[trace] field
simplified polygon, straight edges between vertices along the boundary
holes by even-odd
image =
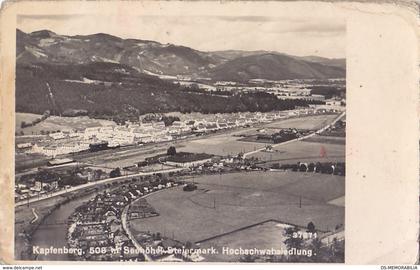
[[[257,225],[247,229],[238,231],[236,232],[200,243],[200,248],[209,248],[213,247],[219,250],[223,247],[233,248],[234,249],[243,248],[254,249],[252,248],[263,249],[272,249],[270,248],[279,249],[286,248],[284,242],[284,237],[283,235],[285,227],[284,225],[273,221],[269,221],[262,224]],[[212,256],[208,256],[206,259],[210,261],[219,262],[239,262],[240,256],[220,254]],[[252,237],[248,236],[252,235]]]
[[[326,136],[323,136],[318,135],[311,137],[304,140],[304,141],[311,142],[316,142],[323,143],[328,144],[326,143],[335,144],[340,144],[344,145],[345,143],[345,137]]]
[[[249,128],[213,136],[188,142],[179,146],[181,151],[200,153],[206,153],[218,155],[236,155],[241,152],[250,152],[262,147],[264,143],[258,142],[253,142],[243,141],[243,137],[239,137],[239,135],[250,135],[256,133],[257,128]],[[321,128],[334,120],[338,115],[317,115],[315,116],[310,116],[298,118],[294,118],[277,121],[269,124],[262,125],[260,128],[269,128],[267,129],[284,128],[311,129],[317,130]],[[300,149],[300,144],[293,144],[292,148],[296,147]],[[319,147],[316,153],[319,154]]]
[[[250,156],[255,157],[261,160],[266,161],[274,161],[282,163],[295,163],[300,161],[303,162],[318,162],[338,161],[342,162],[345,161],[345,145],[341,144],[336,144],[313,142],[301,141],[295,142],[275,147],[273,152],[259,152]],[[325,156],[321,158],[321,150],[323,146],[325,152]]]
[[[345,197],[343,196],[338,198],[337,198],[330,201],[329,200],[329,204],[337,205],[338,206],[343,206],[344,208],[345,202]]]
[[[303,117],[296,118],[292,118],[276,122],[275,122],[265,125],[266,128],[291,128],[302,129],[317,130],[325,126],[334,120],[334,119],[338,116],[334,114],[332,115],[318,115]]]
[[[257,143],[249,142],[239,141],[240,137],[236,137],[230,133],[224,134],[216,135],[206,138],[190,141],[181,145],[177,146],[177,150],[179,146],[179,151],[199,153],[205,153],[219,155],[236,155],[241,152],[247,152],[252,151],[256,149],[261,148],[261,143]]]
[[[134,234],[143,231],[157,232],[180,241],[201,242],[208,238],[234,231],[247,226],[269,220],[276,220],[282,223],[289,223],[305,227],[311,220],[319,230],[327,231],[332,230],[338,225],[344,224],[344,207],[328,204],[332,200],[344,196],[344,190],[345,184],[344,177],[320,174],[291,172],[254,172],[250,173],[237,173],[222,175],[210,175],[199,177],[194,180],[198,187],[196,191],[186,192],[180,187],[168,190],[149,196],[147,200],[157,211],[160,215],[152,218],[129,221]],[[257,236],[250,237],[249,242],[262,236]],[[301,208],[298,206],[301,199]],[[222,237],[216,241],[222,241]],[[228,240],[233,242],[238,240]]]
[[[16,117],[15,126],[16,131],[24,130],[26,129],[21,129],[21,122],[30,123],[37,119],[41,117],[42,115],[27,113],[16,113]]]
[[[116,124],[112,121],[97,119],[92,119],[86,116],[82,117],[66,117],[52,116],[34,126],[27,127],[22,129],[21,124],[22,121],[29,123],[36,119],[41,117],[41,115],[32,114],[26,113],[16,113],[16,119],[15,124],[16,132],[20,133],[22,130],[24,133],[24,135],[37,135],[41,133],[41,130],[45,131],[54,132],[58,130],[62,130],[83,129],[88,127],[92,127],[108,125],[114,125]]]

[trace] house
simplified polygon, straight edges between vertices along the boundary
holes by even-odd
[[[330,100],[326,100],[325,103],[328,106],[341,106],[341,100],[333,99],[328,99]]]
[[[152,123],[142,123],[140,127],[141,129],[149,131],[153,130],[154,128]]]
[[[114,130],[115,129],[111,126],[106,126],[99,128],[99,132],[103,134],[104,133],[108,134],[112,134]]]
[[[33,186],[32,190],[39,192],[42,190],[42,182],[40,181],[35,181],[35,185]]]
[[[66,138],[66,135],[62,132],[58,132],[54,133],[50,133],[49,136],[55,140],[60,140]]]
[[[200,154],[184,152],[180,152],[176,154],[176,155],[168,157],[165,163],[166,164],[171,166],[182,167],[186,168],[198,166],[204,164],[208,162],[211,162],[212,158],[212,155],[204,153],[200,153]]]
[[[76,138],[80,136],[81,134],[77,132],[69,132],[68,135],[69,138]]]
[[[237,120],[237,126],[245,126],[246,124],[246,120],[244,119],[239,119],[241,120]]]
[[[328,111],[324,108],[317,108],[315,112],[318,114],[326,113]]]
[[[199,124],[198,124],[193,132],[196,133],[203,133],[207,132],[207,128],[206,128],[205,124],[201,123]]]
[[[162,121],[158,121],[160,122],[154,122],[152,125],[154,129],[161,130],[165,130],[166,128],[165,123]]]
[[[55,159],[48,161],[48,166],[55,166],[67,164],[74,162],[74,160],[69,158],[63,158],[61,159]]]
[[[227,122],[228,129],[229,128],[234,128],[238,126],[237,123],[236,119],[235,121],[231,121]]]
[[[191,127],[189,126],[184,122],[178,121],[174,121],[170,127],[169,129],[169,133],[172,134],[182,134],[191,131]]]
[[[58,188],[58,179],[54,178],[50,178],[46,179],[39,179],[35,181],[35,183],[34,190],[39,191],[40,191],[45,187],[49,188],[50,190],[54,190]]]
[[[317,100],[321,101],[325,100],[325,96],[323,95],[316,94],[312,94],[312,95],[308,97],[313,100]]]
[[[219,123],[217,123],[219,129],[227,129],[228,127],[227,123],[223,122]]]
[[[212,122],[208,122],[210,123],[207,123],[206,128],[207,131],[215,131],[219,129],[219,127],[216,123]]]
[[[171,135],[161,134],[155,134],[157,135],[153,136],[153,140],[156,142],[162,142],[169,141],[173,140],[173,137]]]
[[[32,144],[30,143],[19,143],[21,144],[17,144],[17,148],[20,149],[28,149],[32,148]]]

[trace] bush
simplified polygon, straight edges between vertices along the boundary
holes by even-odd
[[[177,151],[176,153],[176,148],[174,146],[170,146],[167,151],[167,155],[173,156],[176,155]]]
[[[315,231],[315,226],[313,222],[312,221],[308,223],[307,227],[307,231],[310,232],[314,233]]]
[[[307,171],[307,167],[305,163],[304,165],[303,163],[299,165],[299,171],[302,172],[306,172]]]
[[[308,170],[306,171],[310,172],[313,172],[315,167],[315,164],[313,163],[309,163],[308,166]]]
[[[121,172],[119,167],[115,169],[110,172],[110,178],[113,178],[121,176]]]

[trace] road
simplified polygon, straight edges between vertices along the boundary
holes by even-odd
[[[133,235],[129,228],[128,218],[127,218],[129,207],[136,202],[141,199],[147,198],[149,196],[153,194],[153,195],[160,192],[164,191],[165,189],[157,191],[156,191],[143,196],[136,199],[124,207],[121,217],[122,225],[123,229],[126,233],[128,237],[132,242],[135,247],[144,255],[145,259],[145,261],[153,261],[153,259],[146,253],[144,249]]]
[[[271,145],[273,148],[284,145],[299,141],[312,137],[323,132],[330,127],[340,120],[345,116],[345,112],[343,112],[332,122],[318,130],[308,135],[291,140],[283,142],[276,144]],[[256,150],[245,153],[244,154],[243,156],[246,157],[253,154],[260,152],[266,149],[266,147],[261,147],[263,148],[256,149]]]
[[[131,204],[131,203],[124,207],[121,217],[122,225],[123,229],[126,233],[128,237],[131,241],[137,250],[144,255],[145,261],[152,261],[151,257],[146,253],[144,248],[142,247],[133,235],[129,228],[129,225],[127,221],[128,210]],[[139,199],[144,197],[139,197],[141,198],[136,199],[133,203]]]
[[[25,200],[21,201],[15,203],[15,207],[26,205],[43,200],[52,198],[58,196],[63,195],[69,192],[72,192],[97,185],[124,179],[141,176],[151,175],[159,173],[163,173],[178,172],[186,169],[184,168],[172,168],[168,169],[150,172],[145,172],[122,176],[113,178],[109,178],[105,179],[99,181],[91,182],[73,187],[47,194],[40,196],[33,197]]]
[[[32,208],[32,212],[34,216],[34,220],[33,218],[31,222],[30,221],[31,224],[35,223],[38,219],[39,217],[34,208]]]

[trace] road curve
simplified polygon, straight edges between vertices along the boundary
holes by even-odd
[[[153,261],[153,260],[145,251],[145,250],[136,239],[133,235],[129,228],[128,217],[128,213],[129,207],[139,200],[142,199],[147,198],[148,196],[156,194],[165,190],[167,190],[167,188],[161,190],[150,193],[140,197],[134,200],[130,203],[125,206],[122,213],[121,218],[123,230],[125,231],[128,237],[132,242],[135,247],[144,255],[145,259],[145,261]]]

